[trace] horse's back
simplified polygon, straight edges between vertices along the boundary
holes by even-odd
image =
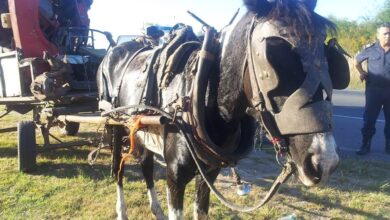
[[[130,83],[129,88],[133,88],[134,91],[126,91],[128,92],[136,92],[138,88],[139,91],[140,84],[146,80],[146,76],[143,66],[147,58],[151,54],[151,50],[140,51],[144,46],[137,42],[131,41],[119,45],[111,49],[104,58],[99,68],[97,75],[97,80],[100,100],[111,102],[113,98],[118,96],[119,91],[122,86],[122,81]],[[131,103],[135,105],[140,103]]]

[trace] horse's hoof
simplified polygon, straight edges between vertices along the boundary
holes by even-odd
[[[250,186],[247,184],[239,184],[241,185],[237,185],[237,194],[241,196],[243,196],[249,194],[251,190]]]

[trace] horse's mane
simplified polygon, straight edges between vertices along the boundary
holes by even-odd
[[[250,12],[256,13],[258,18],[268,20],[283,20],[285,23],[290,24],[293,32],[298,36],[305,34],[310,36],[313,33],[317,33],[324,30],[331,32],[333,35],[336,31],[336,27],[334,23],[323,17],[314,12],[314,8],[316,4],[316,0],[275,0],[270,2],[267,0],[244,0],[244,4]]]

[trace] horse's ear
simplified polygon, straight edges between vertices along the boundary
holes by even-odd
[[[258,15],[262,16],[269,12],[269,10],[271,6],[271,2],[273,2],[274,1],[266,0],[244,0],[244,4],[247,8],[249,12],[250,11],[257,13]]]
[[[317,3],[317,0],[299,0],[302,2],[307,6],[307,8],[311,10],[312,11],[314,11],[315,8]]]

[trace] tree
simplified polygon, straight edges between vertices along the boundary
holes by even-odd
[[[385,0],[383,7],[375,17],[375,22],[377,23],[390,22],[390,0]]]
[[[362,23],[358,23],[357,21],[351,21],[344,19],[340,19],[333,17],[328,18],[337,25],[337,37],[338,41],[344,48],[347,51],[351,54],[356,54],[363,46],[367,44],[375,41],[375,26],[372,21],[366,21]]]
[[[390,22],[390,0],[385,0],[381,8],[375,16],[371,17],[365,17],[361,22],[346,20],[348,19],[339,19],[332,16],[327,19],[329,19],[336,24],[338,30],[337,35],[338,40],[341,45],[351,54],[356,54],[363,46],[373,42],[377,39],[375,35],[377,26],[381,23]]]

